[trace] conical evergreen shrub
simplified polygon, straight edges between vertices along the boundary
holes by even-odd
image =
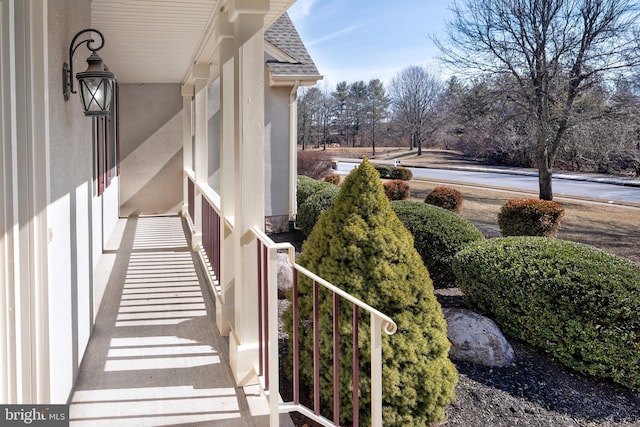
[[[385,426],[424,426],[444,419],[447,406],[453,401],[457,374],[454,366],[448,358],[449,344],[442,310],[433,293],[433,286],[427,270],[413,245],[413,238],[395,214],[385,194],[377,171],[365,158],[361,165],[347,177],[333,207],[323,213],[303,246],[303,252],[298,262],[306,268],[394,319],[399,328],[394,336],[383,335],[383,414]],[[340,419],[342,425],[352,425],[352,304],[342,300],[339,309]],[[333,326],[331,293],[321,289],[319,298],[320,302],[321,383],[319,395],[323,414],[333,413]],[[301,276],[299,305],[301,320],[301,382],[310,386],[313,382],[312,339],[312,282]],[[360,402],[359,425],[370,425],[370,354],[369,317],[361,312],[360,341]]]

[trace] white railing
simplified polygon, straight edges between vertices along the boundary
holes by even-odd
[[[370,318],[371,404],[371,426],[382,426],[382,331],[391,336],[397,329],[395,322],[384,314],[347,293],[296,263],[294,247],[288,243],[275,243],[260,229],[255,226],[252,230],[257,242],[258,290],[258,373],[265,395],[269,398],[271,426],[279,426],[279,413],[297,412],[325,426],[338,426],[340,414],[338,378],[339,353],[338,348],[338,307],[341,300],[352,305],[353,345],[353,425],[358,426],[359,403],[359,355],[358,336],[360,332],[360,313],[368,313]],[[211,189],[199,187],[190,173],[186,173],[188,215],[191,228],[196,225],[196,214],[202,230],[201,260],[209,271],[215,293],[219,295],[218,282],[220,271],[221,233],[222,220],[227,225],[227,219],[222,217],[219,210],[219,198]],[[278,253],[286,252],[293,271],[292,309],[293,313],[293,333],[291,337],[293,361],[293,399],[287,402],[280,402],[278,315],[278,288],[277,283]],[[314,379],[312,386],[314,401],[310,408],[300,400],[299,348],[298,279],[299,274],[312,280],[313,304],[313,345]],[[333,420],[323,416],[320,407],[319,391],[320,383],[319,363],[320,359],[319,336],[319,308],[318,293],[320,288],[325,289],[331,293],[333,302],[334,341],[333,348]],[[196,199],[200,199],[200,210],[196,212]]]
[[[352,305],[353,339],[353,359],[352,363],[353,379],[353,425],[358,426],[359,394],[359,349],[358,342],[360,309],[369,313],[371,340],[371,426],[382,426],[382,331],[389,335],[395,333],[397,326],[391,318],[340,289],[294,262],[294,247],[288,243],[275,243],[257,227],[253,231],[257,239],[259,302],[259,374],[270,397],[271,425],[277,426],[279,412],[298,412],[325,426],[338,426],[340,416],[338,370],[338,306],[341,299]],[[277,253],[285,251],[288,255],[288,259],[293,269],[294,276],[292,293],[293,333],[291,338],[293,358],[293,401],[280,403],[279,384],[278,317],[277,272],[278,262]],[[311,409],[300,402],[299,353],[298,274],[311,278],[313,285],[313,349],[314,371],[313,391],[314,401]],[[319,390],[320,383],[319,362],[320,355],[319,340],[319,306],[318,293],[320,286],[333,294],[333,385],[334,389],[333,420],[323,416],[320,409]]]

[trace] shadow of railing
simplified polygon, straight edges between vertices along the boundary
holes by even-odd
[[[251,425],[252,421],[242,389],[237,388],[229,366],[227,342],[219,334],[215,325],[215,309],[200,269],[196,267],[196,255],[190,251],[181,217],[148,217],[128,220],[134,225],[127,227],[128,239],[124,238],[125,245],[119,251],[115,268],[118,272],[113,274],[98,314],[94,331],[85,355],[70,403],[70,425],[100,426],[129,425],[141,426],[209,424],[219,426]]]

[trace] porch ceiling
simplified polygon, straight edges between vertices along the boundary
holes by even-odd
[[[219,0],[93,0],[91,13],[92,27],[102,32],[105,37],[105,46],[99,53],[120,83],[183,83],[188,76],[191,64],[204,59],[198,57],[203,46],[207,43],[216,20],[216,13],[229,1]],[[269,12],[265,17],[265,28],[269,27],[295,0],[271,0]]]

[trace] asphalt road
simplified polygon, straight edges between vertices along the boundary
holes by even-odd
[[[478,171],[423,168],[408,167],[412,172],[415,178],[425,178],[440,181],[447,181],[478,184],[489,187],[499,187],[522,190],[538,191],[538,177],[534,174],[524,172],[515,174],[511,173],[482,172]],[[640,187],[623,185],[587,180],[583,177],[578,178],[560,177],[555,176],[553,180],[553,187],[554,195],[576,196],[602,200],[608,202],[621,202],[640,203]],[[340,161],[336,172],[346,174],[359,164],[356,162],[350,162]]]

